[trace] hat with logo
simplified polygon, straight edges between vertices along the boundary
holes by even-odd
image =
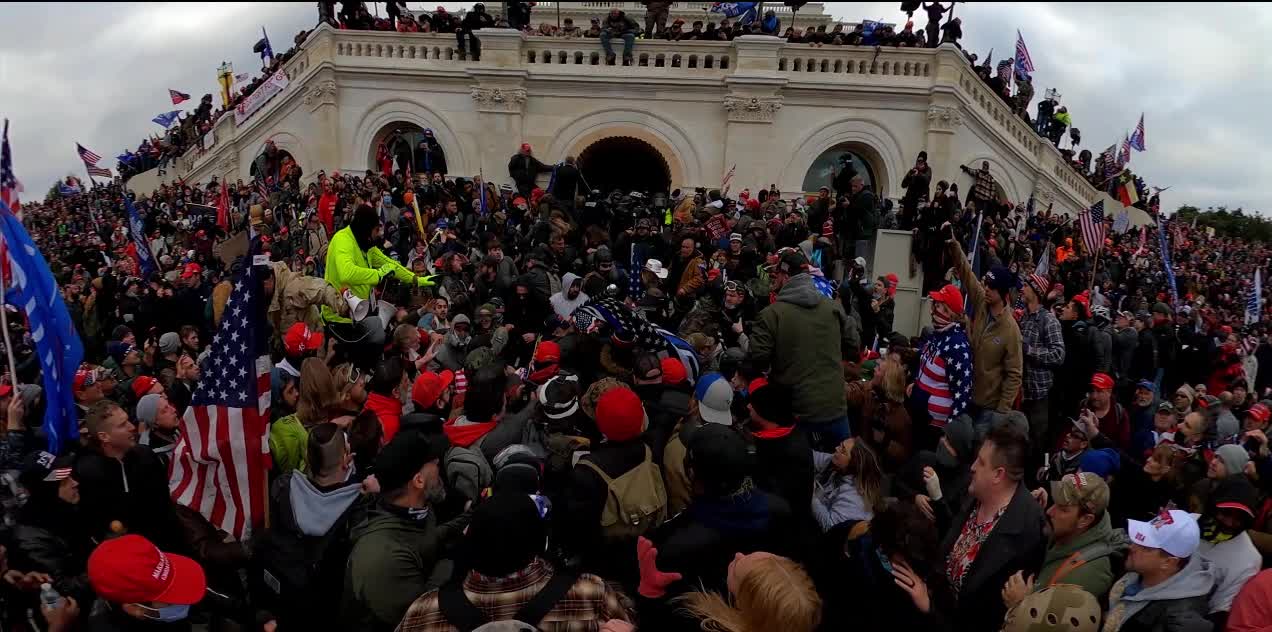
[[[1004,266],[995,266],[984,276],[985,284],[991,289],[1001,292],[1013,290],[1020,288],[1021,284],[1019,277]]]
[[[1272,416],[1272,410],[1266,405],[1262,403],[1255,403],[1247,412],[1245,416],[1252,417],[1261,423],[1266,423]]]
[[[782,254],[779,259],[775,271],[784,273],[790,275],[795,275],[804,272],[804,267],[808,262],[800,250],[796,249],[792,249]]]
[[[1200,531],[1198,523],[1188,512],[1180,510],[1163,511],[1151,521],[1147,522],[1128,520],[1127,532],[1132,543],[1149,548],[1159,549],[1176,558],[1186,558],[1192,556],[1197,550],[1200,540]]]
[[[82,391],[82,390],[95,384],[97,380],[96,372],[91,365],[82,365],[76,372],[73,379],[73,392],[77,393]]]
[[[196,263],[187,263],[180,276],[184,279],[193,277],[201,274],[202,270],[201,266]]]
[[[454,373],[449,370],[444,370],[438,373],[423,371],[416,379],[412,387],[411,394],[412,401],[418,406],[429,408],[439,399],[444,391],[454,381]]]
[[[1091,383],[1092,387],[1098,390],[1109,390],[1113,389],[1115,384],[1113,379],[1108,375],[1104,373],[1096,373],[1092,376]]]
[[[929,293],[929,297],[934,301],[943,304],[956,314],[963,315],[964,307],[963,295],[960,290],[952,284],[947,284],[939,290],[935,291]]]
[[[151,376],[143,375],[138,377],[132,382],[131,389],[136,398],[140,399],[150,393],[155,386],[159,385],[159,381]]]
[[[307,352],[317,350],[323,346],[323,334],[319,331],[313,331],[303,322],[297,322],[290,327],[284,337],[284,345],[287,355],[293,357],[300,356]]]
[[[709,423],[728,425],[734,424],[731,409],[734,393],[729,381],[720,373],[708,373],[699,380],[695,388],[695,398],[698,403],[699,413],[703,420]]]
[[[207,586],[204,570],[196,561],[184,556],[162,552],[152,543],[140,535],[130,534],[102,542],[91,554],[87,563],[87,574],[93,590],[101,597],[115,604],[146,604],[157,602],[175,605],[192,605],[203,599]]]
[[[1108,486],[1104,479],[1097,475],[1089,472],[1079,472],[1066,475],[1058,482],[1054,494],[1056,504],[1067,506],[1079,505],[1089,513],[1098,515],[1104,512],[1108,505],[1110,495]]]
[[[74,457],[70,455],[59,457],[45,451],[31,452],[24,460],[19,475],[19,482],[29,490],[44,482],[59,482],[71,476],[73,471]]]
[[[1050,282],[1046,275],[1035,273],[1028,276],[1028,285],[1041,297],[1045,297],[1050,288]]]
[[[1157,408],[1157,412],[1169,412],[1173,414],[1175,413],[1174,405],[1171,402],[1163,401],[1159,403]]]

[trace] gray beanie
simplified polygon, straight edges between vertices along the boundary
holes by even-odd
[[[936,451],[937,460],[944,466],[952,468],[957,467],[964,463],[970,463],[975,457],[977,446],[977,433],[970,417],[964,414],[949,420],[944,429],[944,433],[950,444],[958,453],[957,455],[952,454],[940,445]]]
[[[136,416],[137,420],[148,425],[152,425],[157,414],[158,407],[163,397],[161,394],[148,394],[140,399],[136,407]]]
[[[1215,451],[1214,458],[1220,459],[1227,471],[1228,476],[1238,475],[1242,473],[1246,465],[1250,460],[1249,454],[1242,446],[1234,444],[1228,444],[1219,447]]]
[[[160,337],[159,342],[159,350],[161,354],[175,353],[179,351],[181,344],[179,335],[175,332],[167,332]]]

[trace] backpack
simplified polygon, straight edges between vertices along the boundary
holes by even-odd
[[[667,495],[660,467],[652,462],[650,449],[646,445],[643,462],[615,479],[610,477],[598,466],[589,460],[580,461],[579,465],[590,468],[606,483],[607,497],[601,516],[600,523],[604,537],[608,540],[633,539],[660,525],[667,517]]]
[[[479,499],[481,491],[492,484],[494,477],[492,466],[482,453],[481,446],[488,433],[467,447],[452,445],[448,448],[443,458],[443,469],[448,487],[461,494],[467,499],[475,501]]]
[[[491,622],[482,611],[469,600],[464,591],[462,577],[455,581],[450,581],[438,590],[438,606],[446,621],[461,632],[509,632],[534,631],[539,629],[538,625],[557,603],[563,599],[576,582],[578,576],[565,572],[556,572],[538,593],[516,611],[511,620]]]
[[[324,536],[311,536],[275,529],[267,530],[254,540],[249,583],[254,600],[275,615],[287,626],[299,629],[319,629],[336,614],[343,590],[346,562],[353,544],[347,536],[352,511],[347,511]]]

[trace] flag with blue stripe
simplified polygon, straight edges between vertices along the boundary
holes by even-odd
[[[133,202],[128,195],[124,196],[125,207],[128,213],[130,236],[136,248],[143,278],[147,278],[157,270],[144,230],[144,225]]]
[[[26,312],[42,371],[42,381],[47,404],[43,424],[48,443],[48,451],[57,454],[78,440],[78,415],[71,389],[75,373],[83,359],[84,351],[56,282],[45,260],[20,221],[13,214],[7,204],[0,200],[0,232],[6,244],[12,270],[13,285],[7,289],[5,301],[21,308]]]
[[[181,112],[180,110],[175,110],[160,114],[153,118],[152,121],[166,128],[170,127],[178,118]]]
[[[1259,322],[1262,298],[1261,281],[1261,270],[1256,268],[1252,288],[1246,302],[1245,319],[1246,324],[1253,324]]]

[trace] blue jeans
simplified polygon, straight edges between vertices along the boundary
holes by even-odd
[[[623,52],[624,59],[632,57],[632,53],[635,39],[635,34],[631,33],[624,33],[620,35],[624,43]],[[611,42],[612,34],[608,31],[602,31],[600,38],[603,49],[608,58],[615,55]]]
[[[848,417],[846,415],[827,422],[798,422],[797,426],[808,435],[811,446],[816,450],[824,452],[833,452],[837,446],[852,435]]]

